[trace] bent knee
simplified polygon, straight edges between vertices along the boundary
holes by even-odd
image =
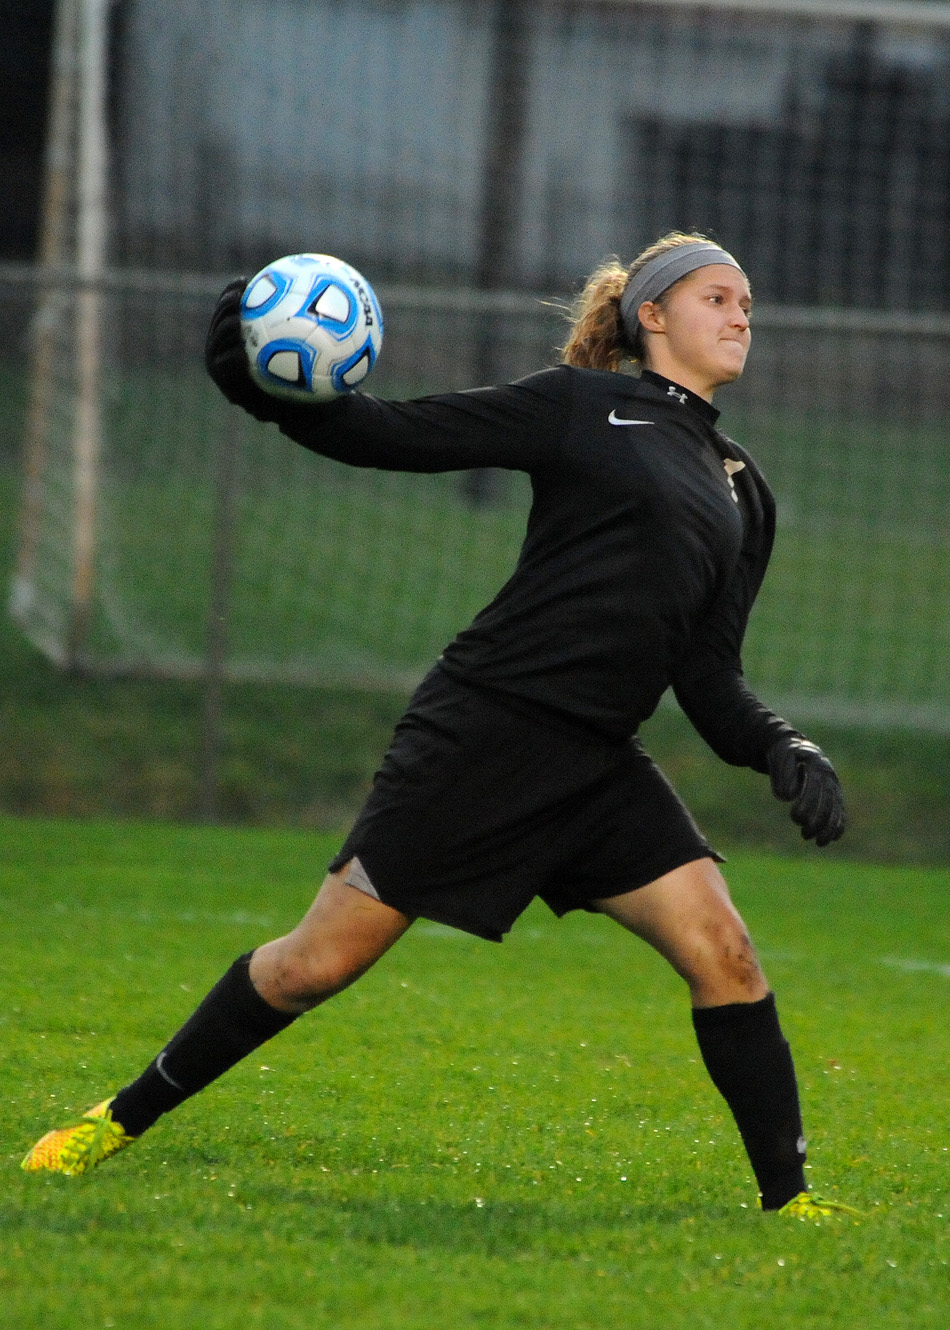
[[[704,1005],[715,1005],[759,1000],[769,989],[751,939],[740,919],[721,921],[715,926],[697,929],[681,952],[677,968],[689,986],[694,997]]]
[[[261,977],[255,976],[255,983],[265,998],[282,1007],[291,1007],[299,1011],[306,1011],[342,991],[358,978],[365,968],[355,963],[345,950],[334,948],[325,948],[314,954],[288,946],[277,946],[268,958]]]

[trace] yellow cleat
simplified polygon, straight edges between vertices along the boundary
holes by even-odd
[[[778,1214],[792,1218],[796,1218],[804,1222],[810,1220],[819,1224],[823,1218],[848,1217],[859,1219],[865,1217],[862,1212],[843,1203],[818,1197],[806,1191],[800,1193],[779,1209]]]
[[[112,1119],[110,1107],[112,1099],[107,1099],[85,1113],[80,1120],[66,1127],[48,1132],[35,1144],[23,1160],[21,1166],[26,1171],[48,1170],[70,1176],[78,1175],[90,1169],[133,1142],[137,1138],[130,1136],[120,1124]]]

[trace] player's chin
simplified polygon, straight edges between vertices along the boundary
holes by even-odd
[[[718,368],[719,372],[719,382],[720,386],[733,382],[740,377],[744,370],[747,354],[747,349],[737,345],[734,351],[729,352],[721,357]]]
[[[740,377],[743,372],[744,365],[728,367],[720,367],[717,374],[714,386],[718,388],[734,382]]]

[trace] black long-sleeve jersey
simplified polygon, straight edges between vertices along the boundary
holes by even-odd
[[[276,422],[287,436],[317,453],[354,466],[420,472],[490,467],[524,470],[531,478],[533,500],[521,553],[511,577],[494,598],[444,650],[442,668],[455,677],[570,718],[612,738],[627,738],[650,716],[669,685],[695,728],[722,759],[766,771],[765,751],[780,735],[796,732],[754,697],[742,678],[741,649],[748,616],[767,567],[774,535],[774,498],[748,453],[715,429],[718,412],[702,399],[648,371],[642,378],[559,365],[507,385],[391,403],[357,392],[326,406],[290,405],[263,396],[253,413]]]

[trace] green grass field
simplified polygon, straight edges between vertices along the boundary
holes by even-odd
[[[950,971],[949,871],[881,868],[812,856],[796,862],[739,854],[729,870],[735,896],[754,931],[797,1055],[816,1187],[864,1208],[866,1220],[813,1226],[761,1215],[734,1129],[698,1063],[681,984],[653,954],[604,920],[580,914],[558,923],[541,907],[532,908],[501,948],[422,922],[359,984],[295,1026],[98,1172],[80,1180],[21,1174],[17,1161],[40,1132],[121,1084],[146,1062],[235,955],[291,925],[309,900],[333,841],[302,831],[225,830],[6,818],[0,821],[4,1068],[0,1323],[23,1330],[300,1328],[596,1330],[855,1327],[943,1330],[950,1318],[950,1139],[946,1111],[946,1002]]]

